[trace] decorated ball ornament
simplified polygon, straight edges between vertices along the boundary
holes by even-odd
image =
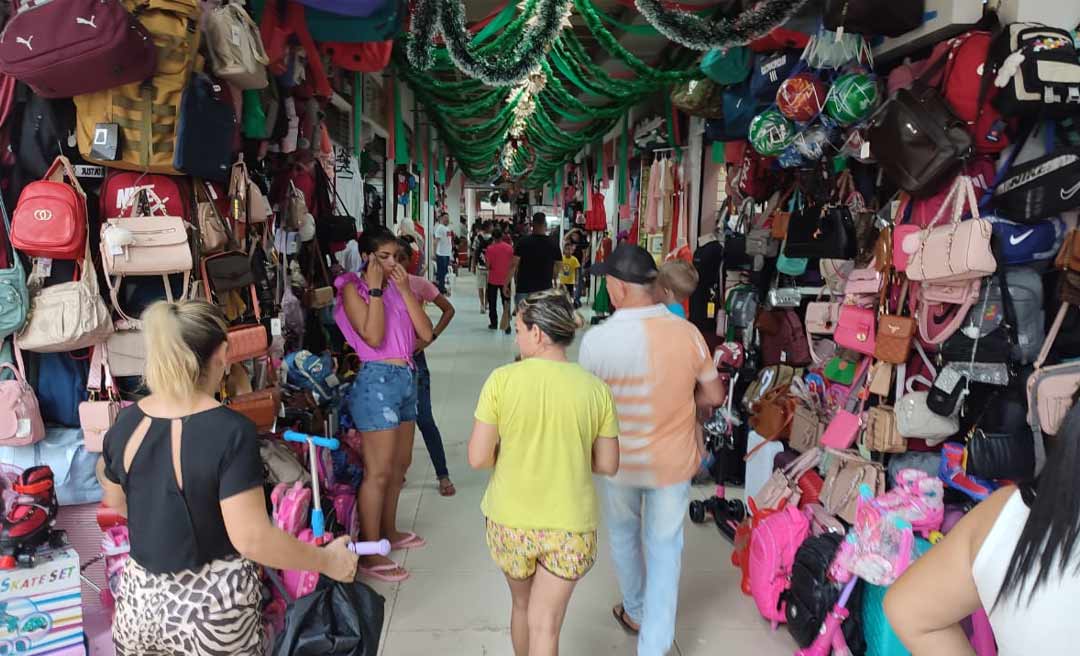
[[[849,73],[839,77],[834,84],[825,103],[825,110],[828,115],[843,125],[849,125],[860,121],[869,116],[877,105],[880,97],[879,87],[873,78],[863,73]]]
[[[796,125],[773,107],[756,116],[751,123],[748,136],[750,143],[758,153],[768,156],[774,156],[778,155],[793,142],[797,133]]]
[[[824,105],[828,91],[825,85],[814,75],[804,72],[789,78],[780,85],[776,98],[777,107],[782,114],[795,121],[802,123],[810,121],[820,113]]]

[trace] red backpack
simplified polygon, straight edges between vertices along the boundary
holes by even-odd
[[[68,260],[80,260],[85,256],[87,232],[87,210],[86,197],[68,159],[62,156],[56,158],[42,180],[30,183],[23,189],[11,219],[11,244],[18,250],[29,256]]]
[[[126,207],[139,191],[145,189],[153,212],[190,220],[192,196],[190,187],[186,178],[159,174],[146,174],[138,172],[112,170],[107,174],[100,191],[100,216],[102,220],[121,216],[121,211]],[[160,203],[162,208],[156,207]]]
[[[992,81],[993,73],[986,64],[992,39],[988,31],[969,31],[939,45],[934,49],[929,61],[934,62],[941,56],[949,57],[942,74],[929,81],[931,85],[938,86],[956,115],[968,124],[976,153],[997,153],[1005,149],[1010,143],[1006,133],[1007,124],[1001,113],[994,107],[993,102],[999,91]],[[987,78],[984,82],[984,70]]]

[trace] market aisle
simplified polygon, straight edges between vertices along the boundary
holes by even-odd
[[[509,593],[503,578],[488,557],[479,505],[489,474],[468,469],[465,448],[478,393],[490,370],[514,359],[513,337],[488,331],[486,317],[480,314],[472,276],[460,276],[452,299],[459,313],[445,335],[428,354],[432,372],[434,413],[444,436],[451,475],[459,494],[449,500],[439,497],[430,462],[418,433],[413,464],[401,502],[399,528],[416,531],[430,542],[426,548],[400,556],[413,576],[400,585],[378,584],[374,587],[387,597],[382,652],[385,656],[428,656],[432,654],[512,656],[509,632]],[[729,563],[730,547],[712,527],[688,524],[682,578],[677,647],[682,656],[701,656],[720,653],[789,656],[796,647],[783,629],[775,633],[759,617],[750,598],[740,594],[737,572]],[[603,531],[599,561],[574,593],[563,632],[562,651],[570,656],[581,654],[633,654],[634,641],[613,622],[610,610],[619,597]],[[696,488],[697,496],[708,496],[707,488]]]

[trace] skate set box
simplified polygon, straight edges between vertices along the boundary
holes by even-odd
[[[0,572],[0,654],[74,656],[84,654],[82,609],[80,599],[80,557],[73,547],[65,546],[57,549],[41,548],[35,554],[33,567],[20,567]]]

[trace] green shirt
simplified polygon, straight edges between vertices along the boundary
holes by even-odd
[[[483,387],[475,414],[478,421],[498,427],[500,442],[497,461],[481,505],[482,513],[493,522],[513,528],[563,530],[573,532],[595,531],[598,524],[598,504],[592,476],[592,445],[596,437],[615,438],[619,434],[613,398],[605,383],[576,364],[531,358],[495,369]]]

